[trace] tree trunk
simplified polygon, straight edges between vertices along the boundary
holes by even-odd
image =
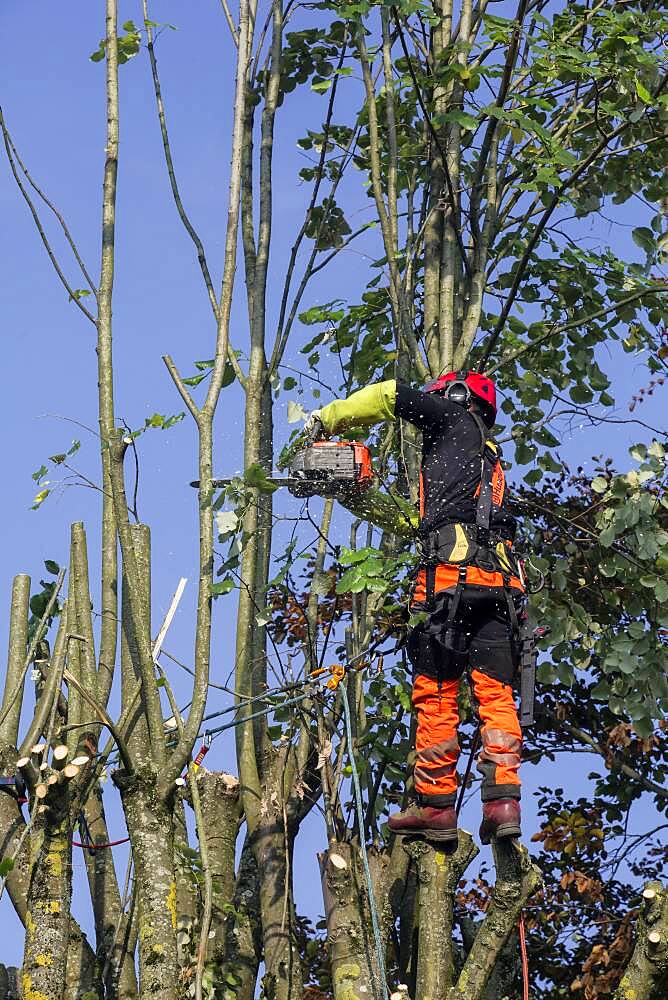
[[[614,995],[614,1000],[659,1000],[668,994],[668,891],[660,882],[649,882],[645,888],[636,931],[636,943],[633,953],[617,990]]]
[[[492,846],[496,869],[496,880],[491,902],[456,983],[446,994],[447,1000],[482,1000],[499,955],[518,921],[522,908],[528,899],[541,884],[540,871],[532,864],[526,848],[513,841],[501,840]]]
[[[368,910],[363,881],[360,877],[356,858],[350,843],[331,843],[327,851],[319,855],[333,991],[335,1000],[370,1000],[375,994],[375,983],[378,974],[377,965],[374,959],[373,938],[363,916]]]
[[[0,1000],[22,1000],[20,981],[20,973],[18,969],[14,967],[7,967],[0,963]]]
[[[71,825],[69,815],[69,798],[66,787],[61,785],[51,789],[47,804],[39,805],[36,800],[32,808],[38,811],[30,836],[31,868],[30,884],[28,889],[22,981],[25,1000],[62,1000],[65,994],[68,947],[70,932],[70,914],[72,869],[71,864]]]
[[[286,844],[286,833],[282,816],[270,813],[259,823],[252,836],[251,843],[260,874],[259,892],[265,968],[264,994],[273,1000],[298,1000],[301,996],[303,987],[300,960],[294,933],[294,905],[292,896],[290,871],[292,856],[292,843]],[[265,802],[271,797],[265,792]]]
[[[171,808],[161,800],[156,791],[156,778],[152,771],[145,769],[130,777],[117,773],[114,779],[120,789],[130,837],[135,867],[135,881],[137,897],[140,984],[139,993],[140,998],[158,997],[162,1000],[177,1000],[179,970],[177,958],[176,928],[177,922],[177,899],[174,869],[174,826]]]
[[[236,886],[235,871],[235,859],[236,845],[241,819],[239,799],[239,782],[233,775],[200,771],[197,776],[197,782],[200,793],[213,887],[213,905],[212,926],[215,936],[210,945],[208,953],[210,960],[222,967],[228,955],[226,936],[229,908],[233,901]]]
[[[254,1000],[258,970],[262,953],[262,938],[259,893],[259,876],[258,867],[247,839],[242,850],[233,900],[233,910],[228,917],[226,931],[226,959],[220,970],[220,977],[225,987],[233,982],[236,1000]]]
[[[96,951],[101,965],[107,969],[105,987],[108,993],[115,982],[117,999],[136,997],[137,991],[134,956],[125,952],[123,945],[128,918],[122,915],[120,895],[112,853],[108,848],[92,851],[82,851],[87,873],[96,929]],[[84,813],[89,832],[93,843],[108,843],[110,838],[105,816],[101,790],[97,787],[91,791],[84,808]]]
[[[422,840],[406,840],[404,849],[416,863],[418,878],[418,949],[415,991],[415,997],[443,998],[454,981],[455,973],[453,930],[454,895],[458,884],[467,868],[479,852],[470,835],[460,830],[456,849],[447,852]]]

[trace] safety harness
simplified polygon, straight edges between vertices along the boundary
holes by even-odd
[[[458,625],[459,608],[467,581],[467,567],[472,565],[484,570],[500,572],[511,630],[511,640],[521,660],[522,686],[527,695],[523,700],[522,725],[529,725],[533,720],[533,683],[529,676],[535,669],[535,652],[534,635],[529,625],[526,613],[518,615],[511,587],[511,575],[521,576],[521,572],[506,540],[492,531],[492,514],[494,505],[500,506],[503,491],[498,490],[495,497],[495,480],[503,482],[496,474],[500,459],[500,448],[489,436],[482,419],[476,414],[470,411],[481,435],[480,459],[481,463],[481,476],[477,502],[475,524],[453,523],[435,529],[423,539],[421,561],[425,569],[425,584],[427,607],[433,610],[435,598],[436,573],[438,566],[444,563],[457,564],[459,568],[457,581],[449,603],[446,621],[440,633],[440,643],[445,652],[452,654],[463,651],[464,638]]]
[[[492,531],[492,513],[494,505],[500,506],[503,494],[503,480],[500,468],[500,448],[489,436],[482,420],[477,414],[469,411],[477,426],[481,437],[480,455],[481,471],[477,500],[475,524],[449,523],[436,528],[423,538],[421,545],[421,562],[426,568],[426,592],[428,604],[433,601],[434,595],[436,566],[446,563],[459,565],[460,571],[457,587],[463,586],[466,581],[466,568],[473,565],[483,570],[500,572],[509,582],[512,574],[518,575],[518,569],[510,550],[510,543],[499,534]]]

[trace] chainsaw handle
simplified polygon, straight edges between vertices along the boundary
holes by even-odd
[[[306,433],[306,444],[309,446],[321,440],[326,440],[328,436],[325,432],[322,422],[318,417],[313,422],[312,426]]]

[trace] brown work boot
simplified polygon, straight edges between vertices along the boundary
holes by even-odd
[[[390,830],[395,833],[400,835],[421,837],[433,841],[452,841],[457,839],[457,817],[454,805],[440,808],[429,806],[421,806],[414,804],[408,808],[391,816],[388,823]]]
[[[508,838],[519,838],[521,834],[520,820],[521,814],[519,801],[511,798],[501,798],[483,803],[483,818],[479,833],[482,843],[487,844],[493,839]]]

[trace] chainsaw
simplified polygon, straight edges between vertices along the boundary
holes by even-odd
[[[357,441],[333,441],[312,436],[305,445],[291,457],[287,477],[267,477],[267,481],[276,486],[285,486],[293,496],[300,498],[315,496],[334,498],[349,496],[362,493],[372,485],[373,473],[370,451],[364,443]],[[212,479],[213,488],[221,488],[230,484],[233,479]],[[199,488],[199,481],[194,481],[189,485]]]

